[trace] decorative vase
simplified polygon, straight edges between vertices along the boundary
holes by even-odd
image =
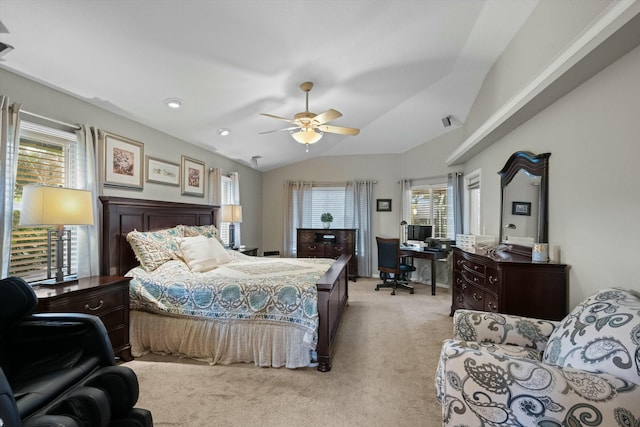
[[[331,222],[323,222],[323,227],[326,229],[330,228],[331,224]]]

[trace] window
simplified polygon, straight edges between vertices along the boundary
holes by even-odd
[[[409,223],[416,225],[433,225],[433,230],[432,237],[437,238],[448,238],[448,221],[447,184],[434,184],[436,185],[418,186],[412,188],[409,193]]]
[[[234,194],[233,181],[230,175],[223,175],[221,178],[221,205],[234,204]],[[230,223],[226,222],[220,222],[220,237],[224,244],[228,246],[230,245],[230,240],[229,229]]]
[[[311,221],[310,228],[322,228],[323,224],[321,220],[321,215],[326,212],[332,213],[333,221],[330,227],[337,228],[345,228],[345,187],[333,187],[327,186],[325,187],[313,187],[311,191],[312,196],[311,215]]]
[[[76,161],[77,138],[74,133],[66,132],[22,121],[20,129],[20,137],[16,183],[14,194],[14,205],[12,235],[9,274],[21,277],[28,281],[35,281],[47,278],[47,240],[48,230],[55,230],[55,227],[19,227],[23,186],[36,184],[55,185],[74,188],[76,183],[76,169],[81,166]],[[72,242],[71,265],[72,271],[77,271],[77,227],[66,227],[71,230]]]
[[[465,215],[467,219],[468,228],[467,233],[476,235],[485,234],[481,232],[480,221],[480,170],[468,174],[465,178],[465,186],[466,190],[465,195]]]

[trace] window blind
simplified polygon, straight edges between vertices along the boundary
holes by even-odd
[[[20,213],[22,209],[22,186],[39,184],[69,187],[74,187],[76,177],[77,163],[73,161],[76,157],[76,138],[75,134],[54,129],[50,129],[43,126],[23,121],[21,125],[16,182],[14,193],[14,209],[12,223],[12,238],[9,273],[23,278],[28,281],[36,281],[46,278],[47,266],[47,232],[54,227],[19,227]],[[72,270],[76,272],[77,260],[77,227],[68,227],[72,232]]]

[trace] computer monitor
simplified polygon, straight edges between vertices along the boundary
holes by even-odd
[[[432,225],[408,225],[407,232],[407,240],[411,241],[415,241],[424,242],[428,238],[432,237]]]

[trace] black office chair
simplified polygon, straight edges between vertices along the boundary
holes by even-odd
[[[408,284],[408,274],[417,269],[409,264],[402,263],[400,259],[400,239],[396,238],[386,238],[376,237],[378,252],[378,269],[380,272],[380,277],[383,283],[376,286],[375,290],[377,291],[381,288],[392,288],[391,295],[394,295],[397,288],[409,290],[410,295],[414,293],[414,287]]]

